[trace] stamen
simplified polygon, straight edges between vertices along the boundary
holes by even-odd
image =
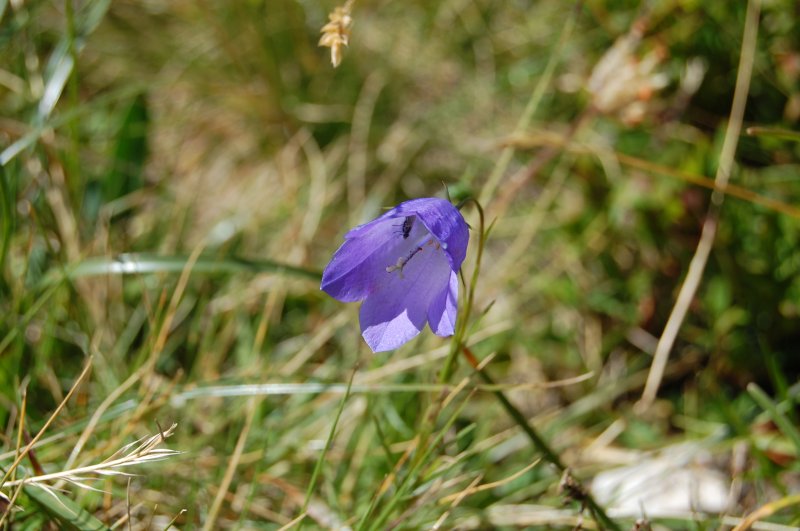
[[[390,273],[397,271],[401,279],[404,279],[403,273],[403,269],[408,262],[419,252],[424,249],[420,246],[414,249],[405,257],[400,257],[397,261],[395,265],[387,266],[385,272]]]
[[[428,239],[419,246],[411,250],[407,256],[398,258],[397,262],[393,265],[387,266],[385,270],[388,274],[397,271],[400,278],[403,279],[403,269],[415,255],[423,250],[423,246],[429,246],[433,245],[437,250],[440,249],[439,243],[433,239]]]

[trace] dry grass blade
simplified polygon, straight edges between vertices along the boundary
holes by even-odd
[[[94,490],[83,482],[92,479],[91,475],[102,476],[132,475],[120,469],[165,459],[180,453],[178,451],[159,447],[167,438],[174,434],[177,424],[173,424],[170,428],[162,432],[138,440],[125,446],[100,463],[65,470],[53,473],[29,477],[7,482],[2,486],[9,487],[23,485],[47,483],[53,481],[63,480],[82,488]]]
[[[628,166],[655,175],[662,175],[671,177],[712,190],[722,191],[727,196],[731,196],[795,218],[800,219],[800,208],[788,203],[755,192],[748,188],[731,183],[727,184],[723,189],[718,188],[714,180],[704,176],[684,171],[602,147],[571,142],[565,135],[547,131],[537,131],[524,135],[514,135],[500,145],[512,145],[518,148],[530,148],[542,145],[555,146],[561,146],[570,153],[581,154],[590,154],[598,157],[606,155],[615,159],[623,166]]]
[[[83,370],[76,380],[71,388],[59,405],[36,435],[18,455],[12,464],[8,469],[0,482],[0,489],[10,483],[5,482],[16,469],[20,463],[29,453],[34,446],[39,440],[64,408],[75,392],[80,384],[89,372],[92,366],[92,359],[89,358]]]
[[[243,429],[240,433],[232,456],[227,467],[221,484],[209,511],[203,530],[209,530],[213,529],[220,509],[240,461],[257,409],[257,400],[253,397],[248,401],[247,410],[247,415]]]
[[[489,483],[478,485],[472,485],[463,491],[455,494],[449,495],[441,499],[438,503],[447,503],[480,492],[498,487],[513,481],[526,473],[535,467],[540,463],[541,459],[537,459],[522,469],[503,479]]]
[[[467,487],[467,488],[460,492],[441,500],[440,503],[449,498],[452,502],[448,510],[443,513],[431,528],[433,530],[439,530],[449,516],[453,508],[457,507],[472,491],[473,493],[475,488],[483,477],[482,473],[472,481]]]
[[[12,513],[12,509],[14,508],[14,504],[19,495],[22,491],[22,486],[19,486],[14,492],[10,499],[0,491],[0,509],[2,509],[2,517],[0,517],[0,528],[4,528],[5,523]]]
[[[758,520],[762,519],[769,516],[782,509],[793,506],[800,505],[800,494],[794,494],[766,504],[762,506],[742,520],[732,531],[746,531],[754,527]]]
[[[304,520],[309,513],[303,512],[295,518],[280,528],[278,531],[287,531],[297,526],[300,522]]]
[[[71,467],[76,461],[80,452],[97,426],[103,415],[113,403],[145,375],[152,371],[165,345],[179,303],[187,286],[191,272],[203,250],[203,246],[197,246],[185,264],[170,302],[169,308],[152,349],[145,363],[130,375],[126,380],[104,399],[93,415],[69,456],[66,467]]]
[[[722,148],[709,210],[702,229],[700,240],[685,279],[658,343],[642,396],[636,407],[639,412],[646,411],[655,400],[672,347],[700,283],[716,236],[724,194],[731,172],[744,116],[744,112],[754,64],[760,8],[760,0],[750,0],[748,4],[736,83],[730,117]]]
[[[558,39],[551,52],[544,72],[539,78],[538,82],[515,128],[515,133],[520,133],[527,129],[552,79],[557,64],[562,58],[562,54],[573,31],[582,2],[578,1],[574,6],[564,24]],[[478,200],[481,205],[488,205],[493,198],[498,187],[511,161],[515,151],[513,146],[505,146],[482,190]]]

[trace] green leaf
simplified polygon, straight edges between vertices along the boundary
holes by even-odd
[[[147,136],[149,117],[146,98],[144,94],[138,94],[128,108],[118,135],[111,167],[103,183],[103,196],[106,201],[111,201],[140,189],[143,185],[143,176],[144,166],[147,156]]]
[[[128,253],[110,257],[89,258],[83,261],[56,271],[50,271],[46,277],[46,283],[59,282],[65,274],[69,279],[91,276],[110,275],[167,273],[181,273],[186,267],[189,260],[188,256],[166,256],[143,253]],[[271,261],[255,261],[234,257],[226,257],[200,256],[191,267],[192,273],[216,274],[244,272],[257,273],[275,273],[303,277],[317,281],[321,280],[321,273],[315,271]]]
[[[785,140],[789,140],[797,142],[800,142],[800,132],[774,127],[760,127],[756,126],[747,128],[746,133],[751,136],[767,136]]]
[[[55,490],[33,485],[26,485],[24,489],[25,494],[56,521],[60,529],[67,529],[81,531],[97,531],[106,530],[110,531],[109,527],[81,507],[74,501]]]
[[[771,398],[755,383],[750,383],[747,387],[747,391],[753,399],[766,413],[769,417],[780,430],[794,445],[798,455],[800,455],[800,430],[797,429],[792,421],[781,410],[781,406],[773,402]]]

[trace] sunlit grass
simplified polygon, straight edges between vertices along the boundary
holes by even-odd
[[[729,118],[745,22],[745,4],[661,3],[641,7],[599,2],[352,2],[349,44],[333,70],[330,50],[316,45],[336,2],[101,2],[0,2],[0,220],[0,446],[2,526],[24,529],[63,527],[271,529],[594,528],[603,511],[625,530],[641,517],[657,528],[727,529],[762,518],[776,529],[796,528],[798,349],[800,317],[799,142],[798,23],[788,0],[762,6],[743,122],[713,248],[678,334],[652,405],[638,408],[657,346],[698,243]],[[359,335],[357,307],[332,300],[319,290],[319,274],[350,226],[370,220],[404,199],[447,194],[455,201],[480,198],[486,223],[469,204],[462,210],[472,230],[461,295],[474,285],[471,312],[453,343],[427,332],[392,354],[372,355]],[[646,484],[679,482],[665,473],[653,480],[648,467],[664,463],[726,488],[725,504],[660,512],[655,498],[631,511],[608,491],[591,491],[601,513],[591,511],[585,489],[621,470]],[[155,434],[168,438],[169,458],[125,468],[126,478],[96,467],[122,447]],[[101,474],[90,490],[63,482],[74,470]],[[491,226],[474,283],[478,232]]]

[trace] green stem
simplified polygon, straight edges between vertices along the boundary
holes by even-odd
[[[447,385],[454,371],[457,357],[463,345],[473,304],[482,255],[486,239],[486,235],[483,209],[477,200],[470,198],[465,200],[456,207],[460,210],[468,201],[474,203],[478,210],[480,219],[480,228],[476,260],[471,280],[467,292],[464,305],[459,314],[454,334],[451,340],[449,353],[439,374],[439,385]],[[440,398],[429,405],[423,415],[419,435],[419,444],[412,462],[412,467],[418,466],[428,449],[428,443],[441,409],[442,402],[447,395],[447,390],[443,390]]]
[[[332,444],[340,418],[350,394],[354,377],[357,371],[357,366],[352,372],[349,380],[346,392],[341,401],[329,433],[324,447],[315,465],[306,493],[303,505],[302,504],[301,514],[306,514],[311,500],[328,451]],[[305,518],[299,522],[298,529],[302,529]]]
[[[510,402],[502,391],[494,390],[492,392],[509,415],[526,434],[538,452],[542,454],[543,458],[551,464],[562,473],[567,472],[567,468],[545,440],[527,420],[521,412]],[[600,528],[616,531],[621,531],[619,525],[610,518],[587,490],[581,488],[580,500],[584,505],[591,512]],[[483,381],[492,386],[496,385],[494,380],[482,369],[478,366],[477,361],[468,349],[464,348],[463,353]]]
[[[766,411],[770,418],[784,435],[794,444],[797,453],[800,454],[800,432],[791,420],[782,412],[777,404],[755,383],[751,382],[747,387],[747,391],[753,399],[760,407]]]
[[[478,246],[476,260],[461,317],[457,323],[455,333],[450,344],[450,350],[440,373],[439,383],[443,385],[448,383],[455,368],[455,362],[463,344],[467,329],[470,314],[473,306],[475,289],[476,289],[483,251],[486,239],[484,211],[479,202],[472,198],[468,198],[458,205],[459,210],[462,206],[468,202],[472,202],[478,210],[480,221],[480,228]]]

